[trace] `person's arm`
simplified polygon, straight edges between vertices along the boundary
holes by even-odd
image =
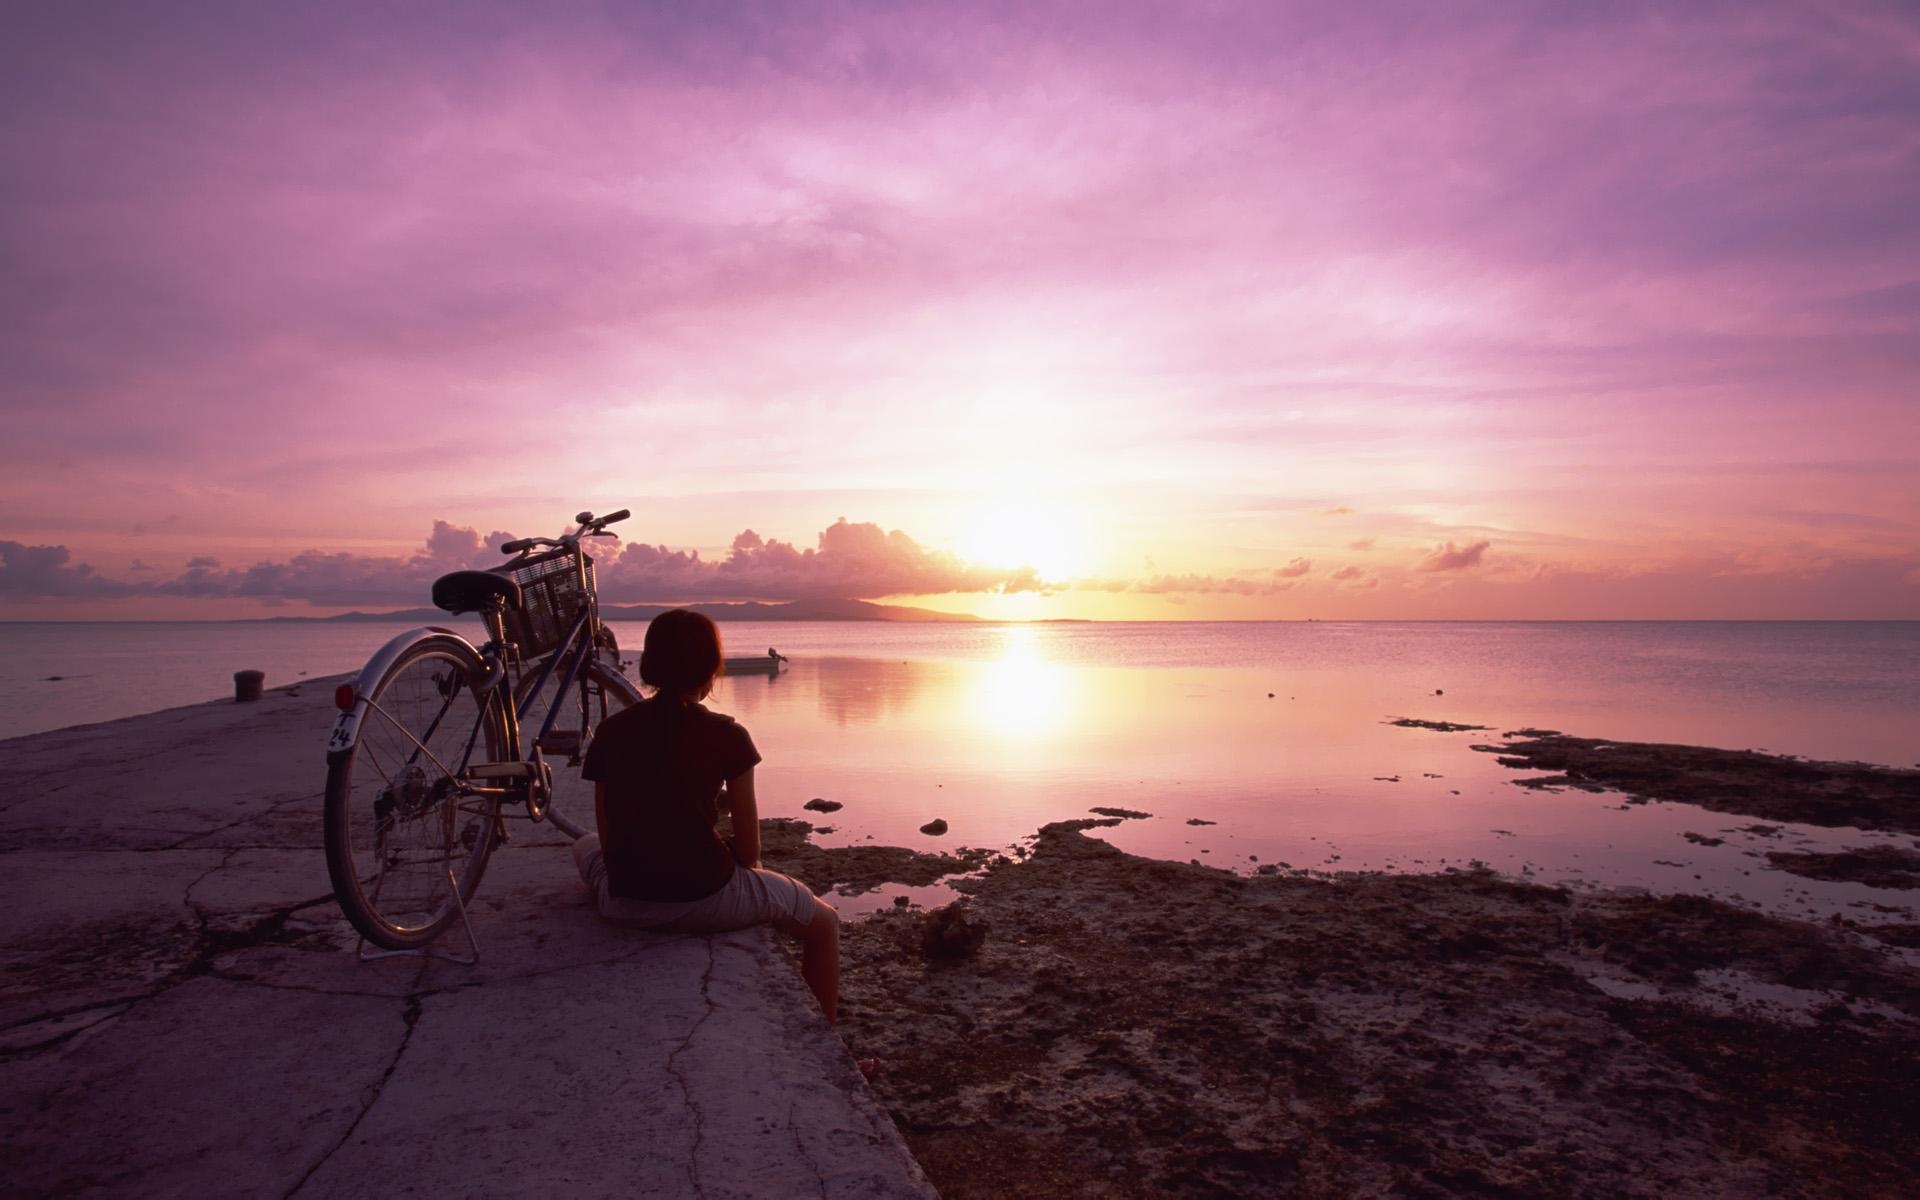
[[[761,848],[753,767],[749,768],[726,783],[732,817],[734,857],[741,866],[759,867]]]
[[[596,830],[604,847],[607,841],[607,791],[605,782],[596,781],[594,787],[594,799]]]

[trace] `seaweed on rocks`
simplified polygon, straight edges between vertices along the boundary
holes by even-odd
[[[974,871],[997,855],[991,850],[961,847],[950,853],[929,854],[900,847],[869,845],[834,848],[817,847],[809,839],[816,828],[808,822],[789,818],[768,818],[761,821],[762,859],[769,867],[797,878],[821,895],[838,888],[845,894],[860,894],[890,882],[918,886],[930,885],[946,877]]]
[[[1920,771],[1849,762],[1822,762],[1756,752],[1667,744],[1626,742],[1542,733],[1494,745],[1475,745],[1473,749],[1499,755],[1501,765],[1517,769],[1555,772],[1554,776],[1514,780],[1524,786],[1615,790],[1646,799],[1693,804],[1714,811],[1833,827],[1842,826],[1920,833]]]
[[[945,1197],[1273,1194],[1740,1194],[1804,1189],[1845,1194],[1899,1194],[1920,1159],[1920,1077],[1906,1068],[1920,1051],[1920,976],[1844,927],[1788,922],[1704,899],[1573,893],[1473,872],[1429,876],[1255,877],[1132,856],[1084,834],[1085,821],[1043,828],[1027,861],[1002,860],[955,885],[994,934],[970,957],[929,963],[923,953],[935,917],[894,909],[847,928],[840,1028],[855,1053],[887,1062],[873,1087]],[[1731,1007],[1708,984],[1730,972],[1814,998],[1803,1020]]]
[[[1889,846],[1877,846],[1869,848],[1849,848],[1830,853],[1769,851],[1766,856],[1772,866],[1803,877],[1827,881],[1854,882],[1875,887],[1908,890],[1920,888],[1920,853]]]

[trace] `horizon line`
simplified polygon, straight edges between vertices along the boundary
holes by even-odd
[[[1626,623],[1659,624],[1737,623],[1750,624],[1883,624],[1920,623],[1919,617],[1621,617],[1544,618],[1502,617],[1359,617],[1337,618],[1297,617],[1253,618],[1045,618],[1023,619],[986,617],[957,613],[950,619],[903,620],[880,617],[830,617],[791,619],[728,618],[726,622],[793,625],[821,623],[902,626],[950,625],[1295,624],[1571,624]],[[388,614],[355,611],[330,617],[294,616],[183,618],[0,618],[0,625],[219,624],[288,622],[325,623],[344,621],[356,613],[363,622],[377,621]],[[391,617],[398,622],[416,619],[408,614],[419,610],[397,610]],[[642,620],[637,618],[603,618],[603,623]],[[447,614],[451,619],[472,614]]]

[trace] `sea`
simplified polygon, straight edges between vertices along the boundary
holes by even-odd
[[[1485,747],[1511,729],[1547,728],[1587,737],[1692,744],[1909,767],[1920,765],[1920,622],[1530,622],[1040,623],[733,622],[721,626],[730,656],[777,650],[791,660],[782,674],[722,678],[709,705],[745,723],[765,759],[757,775],[763,815],[809,818],[821,843],[1019,849],[1045,823],[1088,817],[1095,806],[1149,814],[1091,831],[1127,851],[1250,873],[1490,869],[1543,882],[1703,894],[1805,919],[1916,920],[1911,893],[1805,879],[1770,868],[1768,851],[1914,843],[1913,838],[1856,830],[1779,826],[1677,804],[1631,804],[1618,794],[1524,789]],[[0,739],[233,697],[233,671],[261,669],[270,687],[348,674],[408,622],[0,623]],[[846,897],[842,909],[942,898],[939,885]],[[1401,717],[1491,727],[1451,733],[1391,724]],[[614,624],[623,648],[638,650],[643,626]],[[326,724],[314,728],[316,797]],[[827,816],[803,808],[816,798],[842,806]]]

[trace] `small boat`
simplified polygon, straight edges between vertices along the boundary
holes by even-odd
[[[724,661],[724,675],[752,675],[756,674],[777,675],[790,660],[770,647],[765,656],[726,657]]]

